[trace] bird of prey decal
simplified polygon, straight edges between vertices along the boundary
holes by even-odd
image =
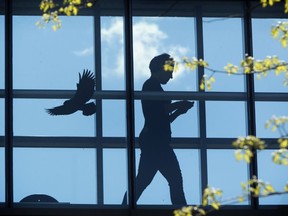
[[[95,78],[92,72],[84,69],[82,76],[79,72],[79,82],[77,85],[77,90],[73,97],[71,99],[64,101],[63,105],[55,107],[50,109],[46,109],[47,113],[54,116],[57,115],[68,115],[76,112],[77,111],[82,111],[82,114],[86,116],[90,116],[96,112],[96,106],[94,102],[86,103],[90,100],[94,93],[95,82]]]

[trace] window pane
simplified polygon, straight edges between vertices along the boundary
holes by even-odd
[[[220,18],[215,17],[213,18],[203,18],[203,26],[204,48],[204,59],[209,63],[209,67],[213,69],[223,71],[225,66],[229,63],[236,65],[240,64],[243,58],[243,54],[242,23],[242,18]],[[224,91],[243,92],[245,88],[244,87],[244,76],[240,75],[233,75],[229,76],[226,74],[220,74],[216,73],[214,75],[216,82],[212,86],[212,91]],[[208,76],[213,73],[207,70],[205,72]]]
[[[96,197],[97,193],[96,188],[96,153],[94,149],[64,149],[60,148],[56,149],[45,148],[47,149],[33,148],[14,148],[14,201],[18,202],[25,197],[34,194],[46,194],[53,197],[60,203],[83,204],[96,204]]]
[[[111,137],[112,136],[125,137],[126,135],[126,118],[125,105],[125,101],[121,100],[103,100],[103,136]]]
[[[233,150],[207,150],[207,154],[208,162],[207,160],[208,170],[208,185],[211,187],[219,188],[223,190],[222,200],[224,204],[224,202],[232,198],[234,198],[242,194],[241,182],[248,182],[248,168],[245,162],[239,162],[235,159]],[[236,203],[227,202],[226,205],[232,204]],[[248,202],[246,201],[240,204],[248,204]]]
[[[5,200],[5,157],[4,140],[4,136],[5,132],[4,127],[5,118],[4,113],[4,99],[0,99],[0,120],[1,118],[0,125],[0,202],[4,202]]]
[[[172,137],[199,137],[199,127],[198,118],[199,108],[198,103],[196,100],[194,103],[194,106],[183,115],[179,116],[172,124],[171,127],[172,133]]]
[[[79,111],[75,113],[70,115],[66,115],[52,116],[47,113],[44,109],[56,107],[63,104],[63,100],[43,99],[14,99],[14,135],[19,136],[82,136],[95,136],[95,120],[93,116],[85,116]]]
[[[288,166],[274,164],[272,161],[272,153],[276,150],[264,150],[258,153],[258,178],[264,181],[264,182],[268,182],[273,186],[275,190],[279,192],[283,192],[284,191],[284,187],[287,183],[288,176],[287,167]],[[263,205],[268,204],[276,205],[279,204],[286,205],[288,201],[288,195],[286,194],[284,195],[275,195],[273,196],[260,198],[259,202]]]
[[[253,35],[253,48],[254,58],[257,59],[262,60],[268,56],[272,56],[276,55],[280,59],[286,61],[287,57],[287,50],[283,48],[279,40],[280,39],[274,39],[271,34],[271,28],[273,25],[277,25],[278,21],[288,21],[287,19],[258,19],[254,18],[252,21]],[[262,77],[260,80],[255,77],[255,91],[260,92],[288,92],[288,88],[283,85],[284,77],[284,73],[276,77],[275,72],[272,71],[267,77]],[[262,45],[265,44],[265,46]]]
[[[5,149],[2,147],[0,147],[0,202],[4,202],[5,200]],[[1,146],[4,144],[0,142]]]
[[[195,56],[195,47],[194,18],[189,17],[133,17],[133,28],[134,70],[134,84],[135,90],[141,90],[144,82],[151,75],[149,67],[150,62],[154,57],[163,53],[167,53],[173,57],[176,60],[180,62],[184,56],[191,58]],[[180,63],[178,70],[173,73],[173,79],[166,85],[162,87],[166,90],[181,91],[196,91],[197,86],[196,79],[196,71],[192,72],[184,68],[185,67]]]
[[[174,150],[178,159],[182,173],[183,178],[184,190],[186,199],[188,204],[199,205],[201,202],[200,198],[201,190],[201,183],[200,181],[201,177],[201,173],[199,161],[199,151],[197,150],[185,149],[176,149]]]
[[[38,29],[34,24],[41,18],[38,16],[13,16],[13,85],[15,89],[63,89],[76,90],[76,84],[78,81],[78,73],[82,73],[85,68],[94,72],[94,66],[93,17],[61,17],[63,28],[55,33],[48,25],[46,29]]]
[[[124,195],[127,190],[127,150],[125,149],[104,149],[103,152],[103,156],[104,188],[104,204],[122,204],[123,199]]]
[[[114,17],[108,16],[110,17],[101,17],[101,51],[102,63],[101,61],[102,67],[102,84],[104,90],[125,90],[124,71],[124,42],[123,44],[124,39],[123,34],[124,36],[123,17]]]
[[[267,138],[278,138],[282,135],[277,131],[273,132],[270,128],[265,128],[265,123],[274,116],[278,117],[287,115],[288,106],[288,102],[256,102],[256,123],[257,135],[258,137]]]
[[[183,179],[183,184],[185,196],[188,204],[200,204],[200,175],[199,168],[200,170],[199,159],[199,155],[198,150],[179,149],[175,149],[174,151],[178,159]],[[137,205],[145,205],[149,204],[156,205],[171,205],[170,192],[168,183],[161,173],[158,171],[153,180],[144,191],[138,200]],[[136,148],[136,169],[138,169],[139,162],[140,158],[140,150]]]
[[[4,126],[5,124],[5,106],[4,101],[5,103],[4,99],[1,99],[0,97],[0,117],[1,115],[0,120],[1,118],[0,125],[0,136],[4,136],[5,132]]]
[[[241,102],[215,101],[206,101],[206,119],[207,137],[221,137],[232,138],[240,136],[246,136],[246,113],[245,102]]]
[[[4,89],[4,79],[5,81],[4,77],[5,59],[4,55],[5,49],[4,50],[5,45],[4,40],[4,26],[5,28],[4,21],[4,16],[2,15],[0,15],[0,48],[1,46],[0,53],[0,90],[3,89]],[[1,2],[0,4],[2,4]]]

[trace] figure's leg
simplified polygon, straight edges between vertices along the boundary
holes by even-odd
[[[154,159],[153,154],[145,152],[142,152],[140,158],[138,170],[138,173],[135,182],[135,189],[136,193],[135,196],[136,203],[139,198],[148,185],[151,183],[155,175],[158,170],[157,165],[157,161]],[[124,196],[122,204],[126,204],[127,202],[127,191]]]
[[[135,183],[135,187],[136,193],[135,197],[136,201],[137,201],[143,192],[146,188],[152,181],[154,177],[158,170],[157,164],[157,157],[155,161],[155,159],[151,153],[143,152],[145,153],[141,153],[139,164],[138,172]]]
[[[181,170],[176,156],[172,148],[168,148],[162,151],[163,155],[163,160],[162,158],[159,170],[164,177],[165,177],[169,184],[171,200],[172,204],[185,205],[187,204],[186,201],[184,192],[183,187],[183,182]]]

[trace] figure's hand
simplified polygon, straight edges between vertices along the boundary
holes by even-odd
[[[194,101],[190,102],[192,101],[182,100],[184,101],[179,101],[179,109],[187,109],[187,110],[193,107],[194,103]]]
[[[194,103],[194,101],[190,102],[192,101],[183,100],[185,101],[180,101],[179,104],[179,108],[177,110],[179,114],[183,114],[187,112],[187,111],[193,107]]]

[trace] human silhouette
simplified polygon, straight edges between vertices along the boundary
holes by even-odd
[[[187,112],[194,104],[194,102],[184,101],[178,101],[173,103],[169,100],[144,99],[141,101],[142,105],[142,109],[145,120],[144,126],[139,137],[139,144],[141,151],[140,161],[139,163],[138,172],[135,183],[135,199],[138,200],[142,193],[151,182],[158,171],[163,175],[168,182],[170,190],[170,196],[172,204],[179,205],[187,205],[183,189],[183,184],[182,175],[178,161],[174,152],[170,145],[171,139],[171,128],[170,124],[179,116]],[[151,74],[151,77],[144,82],[142,89],[143,92],[165,92],[161,86],[166,84],[169,80],[173,78],[174,61],[169,54],[164,53],[152,59],[149,66]],[[123,204],[126,203],[126,194],[123,200]]]
[[[88,116],[94,114],[96,111],[96,106],[94,102],[87,103],[91,98],[93,96],[95,84],[95,78],[92,72],[84,69],[82,76],[81,76],[79,72],[79,82],[77,85],[77,90],[73,97],[71,99],[64,101],[63,105],[55,107],[50,109],[46,109],[47,113],[54,116],[55,115],[68,115],[74,113],[79,110],[82,111],[83,115]]]

